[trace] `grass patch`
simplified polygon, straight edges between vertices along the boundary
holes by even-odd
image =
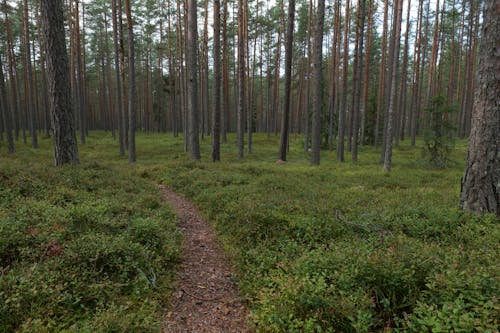
[[[299,137],[292,137],[289,158],[286,164],[276,164],[278,138],[256,134],[253,154],[238,161],[234,136],[229,137],[230,143],[221,147],[223,163],[210,163],[210,137],[202,142],[202,162],[191,162],[183,151],[182,140],[159,134],[140,134],[137,139],[137,164],[131,167],[118,156],[117,143],[106,134],[92,132],[87,145],[80,147],[82,165],[55,169],[51,167],[49,142],[40,150],[22,149],[13,157],[2,157],[0,164],[0,233],[0,257],[3,275],[0,281],[0,320],[5,330],[36,331],[50,330],[144,331],[157,329],[157,313],[180,247],[171,212],[161,204],[154,182],[162,182],[193,200],[212,223],[236,265],[238,285],[248,300],[253,324],[258,332],[369,332],[387,329],[404,332],[495,332],[499,324],[499,220],[493,215],[474,216],[456,209],[465,158],[465,142],[458,142],[445,170],[433,170],[422,158],[421,149],[404,144],[394,150],[393,168],[390,174],[384,172],[372,147],[361,147],[358,163],[336,163],[335,152],[322,152],[321,167],[311,167]]]
[[[25,332],[70,331],[99,332],[158,332],[161,322],[161,310],[165,305],[178,256],[180,237],[175,225],[175,218],[170,209],[163,204],[158,190],[151,181],[146,181],[135,172],[135,167],[127,166],[125,161],[115,156],[111,141],[100,134],[95,137],[93,132],[88,145],[80,146],[82,165],[52,168],[50,141],[45,139],[38,151],[19,146],[17,154],[0,158],[0,332],[20,331]]]
[[[233,146],[224,146],[222,163],[214,164],[207,160],[197,163],[184,160],[166,162],[169,167],[153,171],[157,177],[195,201],[204,213],[214,224],[227,249],[233,256],[238,272],[238,283],[250,302],[252,320],[258,332],[368,332],[385,330],[420,332],[424,331],[495,332],[499,319],[499,268],[498,264],[500,231],[496,216],[473,216],[457,209],[460,182],[465,158],[465,142],[459,142],[450,157],[449,168],[442,170],[434,170],[421,158],[421,149],[404,145],[394,150],[394,165],[391,174],[385,173],[377,162],[380,154],[369,147],[362,147],[359,162],[339,164],[335,160],[335,153],[323,152],[321,167],[311,167],[299,139],[292,140],[289,162],[283,165],[276,164],[278,139],[257,135],[254,142],[255,153],[238,162]],[[210,156],[207,148],[202,156]]]

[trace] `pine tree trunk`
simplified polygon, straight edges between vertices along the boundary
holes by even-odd
[[[118,116],[119,138],[119,146],[120,156],[125,156],[125,131],[123,118],[124,116],[122,107],[122,98],[121,89],[122,85],[120,73],[119,52],[118,32],[117,9],[117,0],[112,0],[112,16],[113,36],[114,54],[115,76],[116,87],[115,98],[115,109]]]
[[[213,162],[220,161],[220,140],[221,114],[221,81],[222,77],[221,70],[221,57],[220,34],[220,0],[214,0],[213,6],[214,12],[214,32],[213,36],[214,44],[213,50],[214,66],[214,105],[212,127],[212,158]]]
[[[222,37],[222,92],[221,115],[221,137],[222,143],[227,143],[227,133],[229,125],[228,117],[229,113],[230,105],[229,73],[229,54],[227,38],[227,27],[228,5],[228,0],[223,0],[223,9],[222,30],[223,28]]]
[[[313,13],[313,1],[311,0],[309,2],[308,18],[307,41],[307,63],[306,74],[307,78],[306,85],[305,111],[304,141],[304,152],[308,152],[309,148],[310,134],[310,123],[311,125],[310,116],[310,109],[311,101],[310,103],[311,79],[311,75],[312,53],[312,45],[311,41],[313,33],[313,27],[312,23]]]
[[[18,80],[17,67],[13,47],[13,40],[11,27],[10,20],[8,15],[8,11],[7,0],[3,0],[3,8],[5,19],[5,28],[7,40],[8,69],[9,74],[11,93],[11,105],[14,127],[15,140],[19,140],[20,122],[20,114],[19,116],[20,107],[19,103],[20,99],[18,87]]]
[[[245,84],[245,73],[246,69],[245,60],[245,50],[244,29],[243,24],[238,24],[238,100],[237,123],[237,131],[238,153],[238,158],[241,159],[243,158],[244,150],[244,118],[246,102],[245,93],[246,89]],[[238,22],[243,22],[244,10],[244,0],[238,0]]]
[[[23,5],[24,12],[23,19],[24,41],[24,56],[25,78],[25,83],[26,89],[25,96],[27,107],[27,114],[29,119],[29,123],[32,142],[32,148],[38,148],[37,128],[36,123],[36,116],[34,91],[33,82],[33,75],[31,59],[30,33],[29,30],[28,0],[24,0],[24,7]]]
[[[350,0],[347,0],[346,4],[345,15],[344,45],[343,66],[342,83],[343,81],[342,90],[342,97],[341,108],[339,114],[338,131],[337,154],[337,161],[344,162],[344,152],[345,128],[347,105],[348,74],[349,52],[349,35],[350,7]]]
[[[373,25],[373,16],[374,4],[375,0],[369,0],[370,4],[369,3],[368,16],[367,30],[366,32],[367,36],[365,60],[365,65],[363,79],[363,93],[362,102],[360,110],[361,115],[360,134],[361,134],[360,141],[360,145],[365,145],[366,125],[366,115],[368,102],[369,80],[370,69],[371,41]]]
[[[493,213],[500,217],[500,153],[499,149],[500,131],[500,109],[498,101],[498,93],[500,89],[500,82],[497,77],[500,70],[500,63],[498,59],[498,46],[500,42],[500,8],[496,0],[487,0],[485,4],[479,59],[477,82],[474,105],[472,113],[472,126],[465,170],[461,185],[460,206],[464,209],[479,213]]]
[[[320,165],[321,128],[321,116],[323,101],[322,90],[322,61],[323,53],[322,55],[323,36],[325,9],[325,0],[318,0],[314,46],[313,79],[314,88],[313,95],[312,135],[312,142],[311,165]]]
[[[363,51],[364,37],[364,28],[365,10],[366,0],[358,0],[358,11],[356,33],[356,42],[354,72],[354,78],[353,83],[354,85],[352,115],[353,120],[352,133],[352,158],[353,162],[357,162],[358,156],[358,145],[359,123],[359,113],[361,94],[360,96],[362,84],[361,79],[361,74],[363,70],[363,57],[364,49]]]
[[[129,85],[128,108],[128,125],[129,129],[128,142],[128,162],[133,164],[136,160],[135,133],[136,127],[135,92],[135,53],[134,36],[132,16],[131,13],[130,0],[125,0],[125,10],[127,19],[128,41],[128,77]]]
[[[374,147],[377,148],[379,143],[380,122],[382,121],[382,110],[384,110],[385,83],[386,81],[387,57],[387,34],[388,26],[387,28],[389,0],[384,0],[384,11],[382,39],[381,53],[380,71],[378,91],[377,104],[377,110],[375,127],[374,136]]]
[[[68,163],[74,164],[79,162],[73,110],[71,103],[71,96],[68,84],[69,80],[69,65],[66,47],[63,8],[63,0],[40,0],[40,7],[41,17],[45,46],[45,53],[47,57],[47,68],[52,125],[54,141],[54,155],[55,165],[58,166]]]
[[[8,152],[13,154],[15,151],[14,141],[12,129],[12,124],[11,113],[8,105],[7,94],[5,84],[5,80],[4,76],[3,69],[2,57],[0,55],[0,111],[2,119],[3,125],[3,131],[5,132],[6,136]]]
[[[387,115],[387,131],[385,135],[386,139],[384,161],[384,171],[390,171],[392,164],[392,151],[393,131],[395,108],[395,103],[397,94],[396,87],[399,57],[400,43],[401,20],[402,14],[402,8],[403,0],[395,0],[394,19],[394,28],[392,44],[393,43],[392,51],[393,50],[392,62],[391,66],[392,68],[390,82],[391,82],[390,89],[390,98]]]
[[[187,28],[188,46],[187,63],[188,71],[188,91],[189,97],[187,101],[188,107],[188,130],[190,157],[194,160],[198,160],[202,157],[200,156],[199,135],[199,126],[198,89],[198,67],[197,46],[198,42],[197,25],[197,5],[196,0],[188,0],[187,17],[188,30]]]
[[[291,98],[292,61],[293,49],[293,38],[295,14],[295,0],[289,0],[288,17],[285,47],[285,92],[281,128],[279,160],[286,161],[286,157],[289,137],[289,123],[291,108],[290,104]]]
[[[79,0],[75,0],[75,37],[76,49],[75,47],[76,55],[76,93],[78,105],[80,121],[80,139],[81,143],[85,144],[86,127],[85,114],[85,101],[83,91],[83,71],[82,56],[80,35],[79,4]]]

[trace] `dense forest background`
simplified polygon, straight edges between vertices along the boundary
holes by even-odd
[[[319,106],[319,125],[313,131],[319,131],[321,147],[337,150],[339,161],[344,160],[344,146],[356,161],[358,145],[382,146],[384,155],[389,124],[396,147],[402,139],[414,141],[439,121],[450,136],[466,137],[470,130],[476,60],[483,2],[474,0],[403,1],[328,1],[325,6],[321,48],[315,47],[317,39],[318,4],[313,1],[296,1],[291,32],[287,32],[287,4],[282,1],[242,1],[239,5],[234,1],[226,0],[221,3],[218,23],[221,36],[219,46],[214,44],[214,5],[207,0],[197,2],[196,72],[199,136],[211,135],[214,119],[214,82],[221,83],[220,128],[222,141],[226,143],[228,131],[245,133],[246,151],[252,151],[252,132],[264,132],[274,136],[282,131],[283,113],[287,113],[287,128],[291,133],[304,135],[304,150],[309,149],[313,130],[311,124],[315,106]],[[127,23],[123,1],[65,1],[67,43],[70,61],[70,82],[80,142],[84,143],[89,130],[102,129],[119,138],[122,155],[128,146],[129,57],[130,53]],[[187,134],[188,120],[188,26],[187,3],[182,1],[131,0],[130,5],[134,35],[135,68],[134,111],[138,130]],[[37,147],[37,134],[50,135],[50,124],[46,67],[37,1],[4,1],[2,5],[1,50],[6,82],[6,101],[12,114],[12,125],[16,140],[31,141],[33,147]],[[290,98],[285,112],[285,43],[292,40]],[[321,93],[317,102],[314,74],[316,59],[321,59]],[[219,51],[221,63],[214,74],[214,45]],[[245,89],[240,97],[238,90],[243,79]]]

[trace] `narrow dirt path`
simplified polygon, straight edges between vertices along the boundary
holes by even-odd
[[[231,278],[231,268],[208,223],[202,219],[197,209],[191,202],[164,186],[160,185],[164,200],[171,203],[179,219],[179,226],[184,236],[182,249],[180,270],[177,275],[176,290],[173,295],[171,311],[166,315],[163,325],[163,332],[212,332],[216,333],[243,332],[250,332],[246,324],[248,311],[242,303],[237,289]]]

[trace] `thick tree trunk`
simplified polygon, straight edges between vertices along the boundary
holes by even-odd
[[[323,53],[322,55],[323,36],[325,9],[325,0],[318,0],[314,46],[314,52],[313,93],[312,136],[312,142],[311,165],[320,165],[321,128],[321,115],[323,102],[322,75],[322,61]]]
[[[400,34],[401,26],[402,6],[403,0],[395,0],[394,19],[394,28],[392,44],[393,42],[392,51],[393,49],[392,61],[392,71],[390,81],[390,97],[387,115],[387,130],[385,135],[386,139],[385,145],[384,164],[384,171],[390,171],[392,164],[392,151],[393,131],[395,108],[395,103],[397,94],[396,89],[396,83],[398,68],[400,44]]]
[[[187,19],[188,27],[187,31],[188,43],[187,65],[188,67],[188,92],[189,96],[188,101],[188,124],[190,157],[194,160],[198,160],[202,157],[200,156],[199,135],[199,130],[198,88],[198,78],[197,43],[198,39],[197,28],[197,4],[196,0],[188,0],[188,15]]]
[[[20,117],[19,112],[20,108],[19,103],[20,99],[18,87],[18,80],[17,67],[13,47],[13,42],[11,26],[10,21],[8,14],[7,0],[3,0],[3,7],[5,19],[5,26],[7,41],[8,68],[10,81],[11,93],[11,101],[12,115],[14,119],[14,125],[15,139],[19,140],[20,121]]]
[[[364,30],[365,10],[366,0],[358,0],[358,11],[356,31],[356,40],[354,74],[354,85],[352,115],[352,145],[352,161],[357,163],[358,155],[358,145],[359,123],[359,113],[361,94],[362,83],[361,80],[361,74],[363,70],[363,56],[364,34]]]
[[[366,43],[365,65],[363,79],[363,94],[360,111],[361,115],[360,132],[360,144],[365,146],[366,124],[366,116],[368,101],[369,81],[371,53],[371,43],[373,24],[373,16],[374,4],[375,0],[368,0],[369,2],[368,16],[367,20],[368,20],[366,35],[367,42]]]
[[[292,66],[293,44],[293,38],[295,14],[295,0],[289,0],[288,17],[285,50],[285,92],[283,110],[281,128],[279,159],[286,162],[286,156],[289,137],[289,122],[290,116],[291,84]]]
[[[212,158],[213,162],[220,161],[220,146],[221,108],[221,81],[222,77],[221,70],[221,58],[220,35],[220,0],[214,0],[213,6],[214,10],[214,33],[213,37],[214,43],[213,51],[214,65],[214,105],[212,127]]]
[[[117,5],[116,0],[112,0],[112,15],[113,37],[114,51],[115,79],[116,83],[115,100],[115,109],[118,116],[119,138],[119,146],[120,156],[125,156],[125,131],[123,118],[124,116],[122,107],[122,98],[121,89],[122,85],[120,73],[119,52],[118,32],[117,9]]]
[[[31,60],[31,55],[30,36],[29,27],[28,4],[27,0],[24,0],[23,31],[24,29],[24,56],[25,78],[26,91],[25,95],[27,107],[27,112],[29,119],[29,123],[33,148],[38,148],[37,128],[36,123],[36,116],[34,92],[33,81],[33,74]]]
[[[63,9],[63,0],[41,0],[40,4],[42,27],[44,37],[47,60],[48,80],[53,135],[54,139],[54,151],[55,165],[58,166],[68,163],[79,163],[78,152],[75,129],[73,109],[71,103],[71,96],[68,84],[69,80],[69,63],[66,48]]]
[[[244,118],[246,102],[245,93],[245,73],[246,69],[245,60],[245,52],[244,29],[243,24],[238,24],[238,94],[238,101],[237,124],[238,159],[243,159],[244,149]],[[243,23],[244,7],[244,1],[240,0],[238,2],[238,22]]]
[[[375,127],[374,136],[374,147],[377,148],[379,143],[380,122],[382,121],[382,112],[384,109],[384,104],[385,88],[387,65],[387,48],[388,12],[389,2],[388,0],[384,0],[384,12],[382,40],[381,53],[380,71],[377,102],[377,110]]]
[[[75,24],[76,62],[77,60],[76,69],[76,93],[77,97],[80,121],[80,139],[81,143],[85,144],[86,130],[85,100],[83,90],[83,83],[84,85],[83,75],[82,52],[81,48],[79,16],[79,0],[75,0]]]
[[[344,145],[345,127],[347,107],[347,97],[348,81],[347,83],[349,56],[349,30],[350,12],[349,10],[350,0],[347,0],[346,4],[345,15],[344,45],[343,66],[342,83],[343,81],[342,90],[342,97],[341,108],[339,114],[338,131],[337,154],[337,161],[344,162]]]
[[[500,8],[496,0],[487,0],[484,9],[482,36],[480,48],[477,82],[474,105],[472,113],[472,127],[468,149],[466,167],[462,182],[460,201],[460,206],[464,209],[480,213],[493,213],[500,217],[500,152],[499,148],[500,140],[500,110],[498,94],[500,90],[500,82],[497,77],[500,72],[500,63],[498,59],[498,46],[500,42]]]
[[[310,97],[311,85],[311,75],[312,53],[312,44],[311,42],[313,30],[312,28],[313,6],[313,1],[311,0],[309,2],[308,17],[307,42],[307,61],[306,74],[307,78],[306,85],[305,111],[304,139],[304,152],[308,152],[309,148],[310,134],[310,123],[311,125],[310,116],[310,104],[311,95]]]
[[[228,0],[223,0],[222,37],[222,92],[221,115],[221,137],[222,143],[227,143],[227,133],[229,125],[229,121],[228,120],[229,116],[230,100],[229,77],[229,54],[227,38],[227,27],[228,5]]]
[[[128,143],[128,162],[133,164],[136,160],[135,133],[136,127],[135,93],[135,50],[134,39],[133,22],[131,13],[130,0],[125,0],[125,10],[127,19],[128,39],[128,66],[129,64],[128,73],[129,88],[128,105],[128,124],[129,128]]]
[[[2,60],[0,55],[0,113],[2,118],[3,126],[3,130],[6,134],[8,153],[14,153],[15,151],[14,140],[12,130],[12,122],[10,109],[8,106],[7,94],[5,85],[5,81],[4,77]]]

